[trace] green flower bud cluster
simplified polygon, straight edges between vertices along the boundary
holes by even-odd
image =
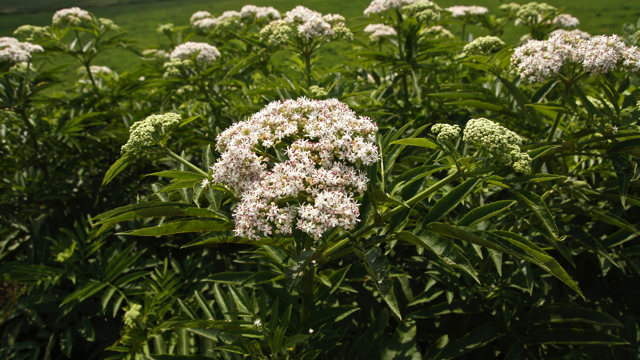
[[[314,99],[323,99],[327,97],[328,93],[325,88],[317,86],[314,85],[309,88],[310,97]]]
[[[539,16],[543,16],[558,10],[557,8],[546,3],[531,2],[527,4],[522,5],[516,12],[516,16],[520,18],[527,18],[532,17],[536,18]]]
[[[163,74],[163,78],[179,77],[182,74],[181,69],[182,69],[193,64],[191,60],[172,59],[168,62],[164,62],[163,68],[165,69],[165,73]]]
[[[180,115],[173,113],[167,113],[163,115],[152,115],[141,121],[139,121],[133,124],[130,129],[130,137],[127,143],[122,148],[122,153],[126,153],[138,150],[143,146],[161,142],[167,136],[168,136],[172,129],[180,123],[182,119]]]
[[[461,130],[458,125],[450,125],[442,123],[432,125],[431,131],[437,135],[438,133],[437,140],[442,143],[448,141],[452,141],[458,138]]]
[[[142,312],[141,314],[142,306],[143,305],[137,304],[131,304],[130,307],[125,313],[123,317],[124,322],[126,326],[130,327],[134,327],[136,322],[142,317]]]
[[[14,74],[23,75],[27,73],[27,63],[23,62],[19,62],[21,63],[17,63],[10,68],[9,71]],[[33,75],[33,74],[37,73],[37,70],[33,65],[29,63],[28,71]]]
[[[15,30],[13,34],[17,36],[24,37],[27,41],[31,41],[38,40],[46,38],[51,37],[50,32],[48,27],[44,27],[28,25],[24,25],[19,27]]]
[[[464,130],[463,137],[464,142],[473,142],[480,151],[485,151],[497,158],[500,163],[512,167],[516,172],[525,173],[529,171],[531,160],[529,155],[520,151],[522,140],[516,133],[494,122],[484,118],[470,120]]]
[[[505,47],[505,43],[499,38],[494,36],[486,36],[484,37],[479,37],[471,42],[464,46],[463,51],[465,53],[468,55],[489,55],[502,49]]]
[[[415,16],[418,20],[422,22],[433,21],[439,21],[441,12],[443,9],[436,4],[430,1],[419,1],[414,3],[407,6],[402,7],[402,12],[407,16]]]
[[[166,24],[161,25],[155,30],[160,34],[164,34],[170,36],[173,32],[174,25],[172,23],[168,23]]]
[[[265,27],[260,31],[260,37],[261,41],[265,42],[271,46],[278,46],[285,43],[289,40],[290,35],[292,34],[292,30],[288,23],[283,20],[274,20]]]
[[[105,29],[115,31],[120,31],[120,27],[113,22],[112,20],[104,18],[99,18],[99,22]]]
[[[512,3],[500,5],[499,9],[506,12],[511,16],[515,16],[518,11],[521,7],[521,5],[517,3]]]

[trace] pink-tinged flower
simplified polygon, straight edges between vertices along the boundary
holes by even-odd
[[[366,175],[355,168],[357,164],[370,165],[378,160],[378,150],[374,143],[377,126],[366,117],[358,117],[344,104],[335,99],[323,100],[311,100],[301,98],[297,100],[277,101],[273,102],[247,120],[233,125],[218,136],[216,148],[221,154],[219,161],[211,167],[213,183],[223,184],[235,190],[240,201],[233,214],[236,224],[235,235],[256,239],[276,233],[290,234],[294,227],[320,238],[324,232],[335,227],[350,229],[357,223],[358,205],[353,198],[353,194],[365,192],[368,181]],[[276,160],[274,148],[280,144],[291,144],[285,148],[278,147],[285,157],[284,161]]]
[[[565,28],[573,28],[580,24],[580,20],[574,17],[569,14],[561,14],[559,15],[553,19],[552,23],[560,27]]]
[[[578,37],[582,39],[587,40],[591,38],[591,36],[589,33],[576,29],[570,31],[563,29],[558,29],[553,31],[549,34],[549,38],[551,38],[557,35],[568,33]]]
[[[590,40],[580,43],[577,47],[577,51],[582,54],[583,59],[582,62],[584,70],[589,72],[593,75],[603,74],[615,69],[623,57],[623,54],[627,48],[624,42],[615,34],[611,36],[593,36]]]

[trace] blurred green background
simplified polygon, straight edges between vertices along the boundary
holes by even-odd
[[[97,16],[112,19],[125,30],[129,32],[131,37],[139,42],[137,45],[143,48],[152,48],[168,41],[154,30],[161,24],[172,23],[176,26],[188,25],[190,16],[196,11],[206,10],[217,15],[227,10],[240,10],[243,5],[273,6],[283,13],[298,5],[303,5],[323,13],[339,13],[345,16],[352,25],[365,19],[362,15],[371,0],[212,0],[208,1],[196,0],[176,0],[170,1],[146,0],[1,0],[0,8],[0,36],[12,36],[13,31],[21,25],[27,24],[43,26],[50,24],[53,13],[58,9],[74,6],[78,6],[90,11]],[[640,16],[640,1],[633,0],[586,1],[566,0],[554,0],[549,3],[580,19],[581,23],[579,28],[594,35],[620,33],[622,25],[627,22],[636,22]],[[115,50],[100,56],[94,63],[98,65],[106,65],[119,72],[135,67],[139,59],[130,52]],[[508,1],[488,0],[460,1],[456,0],[436,0],[442,8],[454,5],[479,5],[488,7],[491,13],[501,15],[498,6]],[[509,44],[514,44],[526,32],[525,28],[509,25],[502,38]],[[340,51],[340,47],[328,47],[325,55],[337,55]],[[470,27],[469,31],[476,36],[485,35],[479,28]],[[450,26],[453,33],[460,30],[455,26]],[[529,1],[515,1],[522,4]]]

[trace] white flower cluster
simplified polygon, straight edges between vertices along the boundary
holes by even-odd
[[[159,142],[170,133],[172,129],[180,123],[182,119],[180,115],[173,113],[167,113],[163,115],[151,115],[141,121],[135,122],[130,128],[130,137],[127,143],[122,146],[122,153],[127,153],[133,151],[138,150],[143,146]]]
[[[397,35],[396,30],[392,27],[387,25],[381,24],[369,24],[364,30],[364,32],[369,33],[369,37],[371,41],[377,41],[384,37],[389,36],[393,36]]]
[[[578,19],[574,17],[569,14],[561,14],[559,15],[553,19],[552,23],[562,28],[573,28],[577,27],[580,23],[579,19]]]
[[[346,26],[344,17],[337,14],[329,14],[325,15],[302,6],[298,6],[285,14],[284,19],[271,21],[260,33],[261,40],[266,42],[271,45],[279,45],[287,41],[291,34],[308,41],[315,39],[326,41],[337,38],[343,38],[347,40],[353,40],[353,34]]]
[[[192,15],[190,19],[190,23],[193,24],[197,21],[200,20],[207,18],[210,18],[212,14],[207,11],[198,11],[193,14]]]
[[[576,50],[580,57],[584,70],[589,72],[593,75],[605,73],[615,69],[623,59],[627,62],[633,62],[632,58],[638,55],[637,49],[634,45],[633,50],[627,49],[626,45],[617,35],[607,36],[602,35],[593,37],[587,41],[582,41],[577,45]]]
[[[276,20],[281,18],[279,11],[272,7],[260,7],[253,5],[245,5],[240,12],[240,16],[244,19],[248,19],[252,18],[259,19],[267,18]]]
[[[84,20],[92,21],[91,15],[86,11],[78,7],[69,8],[60,10],[53,14],[53,24],[67,24],[76,25],[80,24]]]
[[[212,166],[212,182],[223,184],[235,190],[240,202],[234,211],[235,235],[255,239],[275,233],[290,234],[294,226],[318,238],[327,230],[337,227],[352,229],[355,225],[359,214],[358,205],[353,198],[355,192],[362,193],[366,189],[368,178],[353,166],[359,164],[370,165],[378,160],[378,148],[373,144],[378,127],[366,117],[357,117],[349,107],[335,99],[323,100],[300,99],[273,102],[247,120],[233,125],[218,136],[216,148],[221,154],[219,161]],[[273,150],[280,151],[288,158],[281,162],[266,153]],[[203,186],[209,185],[209,180],[204,180]],[[299,203],[291,206],[289,202]]]
[[[504,42],[499,38],[494,36],[486,36],[484,37],[479,37],[464,46],[463,52],[469,55],[488,55],[494,52],[498,51],[502,49],[506,46]]]
[[[196,61],[200,63],[208,63],[212,62],[218,58],[221,54],[216,47],[206,43],[194,42],[186,42],[186,43],[179,45],[171,52],[170,57],[171,60],[179,59],[182,60],[186,60],[197,54]]]
[[[0,37],[0,62],[8,62],[15,63],[26,62],[31,59],[31,54],[37,52],[43,52],[44,50],[41,46],[32,44],[27,42],[20,42],[16,39],[11,37]]]
[[[522,77],[532,82],[537,81],[542,81],[549,76],[558,73],[565,62],[581,63],[584,70],[594,75],[602,74],[618,68],[631,72],[640,72],[640,54],[636,46],[628,47],[617,35],[607,36],[596,36],[587,40],[583,39],[581,34],[573,32],[561,33],[543,41],[531,40],[516,49],[511,59],[512,66],[517,68]]]
[[[221,26],[227,26],[231,24],[239,23],[239,20],[250,20],[267,19],[276,20],[281,18],[280,14],[274,7],[260,7],[253,5],[247,5],[242,8],[240,12],[236,11],[225,11],[220,17],[212,17],[212,14],[206,11],[198,11],[191,16],[190,21],[193,27],[204,29],[209,29]]]
[[[556,29],[549,34],[549,38],[553,37],[557,35],[568,33],[578,37],[582,39],[587,40],[591,38],[591,36],[589,33],[576,29],[570,31],[563,29]]]
[[[441,123],[433,125],[431,131],[437,135],[438,133],[437,140],[442,143],[446,142],[450,142],[458,138],[461,130],[458,125],[452,125]]]
[[[486,7],[478,6],[454,6],[444,9],[451,12],[453,17],[465,17],[468,15],[472,16],[475,15],[482,15],[490,11]]]
[[[497,158],[500,163],[512,167],[516,172],[525,173],[529,171],[531,160],[529,155],[520,151],[522,140],[516,133],[494,122],[484,118],[470,120],[467,124],[463,133],[463,141],[474,143],[480,151],[485,151]]]
[[[364,15],[370,16],[372,14],[381,14],[384,12],[395,9],[399,9],[407,5],[411,5],[419,0],[373,0],[370,4],[364,11]]]

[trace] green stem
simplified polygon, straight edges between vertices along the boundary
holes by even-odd
[[[313,301],[314,279],[314,275],[315,271],[313,262],[303,269],[302,286],[302,293],[301,316],[301,324],[300,329],[303,330],[303,325],[311,314],[311,308]]]
[[[24,95],[25,89],[27,86],[30,73],[30,67],[31,61],[30,59],[27,63],[27,65],[25,77],[23,80],[22,87],[20,91],[21,92],[20,97],[21,101],[24,101]]]
[[[558,112],[555,119],[546,141],[551,142],[558,127],[562,114],[561,112]],[[571,78],[566,84],[565,82],[565,87],[564,92],[565,96],[568,96],[570,91],[571,85]],[[562,106],[564,106],[565,102],[565,97],[563,97],[560,104]]]
[[[76,37],[78,41],[78,43],[80,47],[80,51],[82,55],[82,62],[85,67],[85,68],[93,86],[96,91],[97,87],[93,76],[90,70],[90,67],[89,62],[86,61],[85,53],[83,47],[83,45],[81,41],[80,36],[77,30],[75,30]]]
[[[305,63],[305,68],[307,84],[307,89],[308,91],[311,86],[311,52],[305,49],[303,53],[303,55]]]
[[[163,146],[163,148],[167,154],[179,162],[183,164],[192,170],[193,170],[198,173],[203,175],[208,178],[209,177],[208,173],[205,172],[178,155],[173,152],[166,147]]]

